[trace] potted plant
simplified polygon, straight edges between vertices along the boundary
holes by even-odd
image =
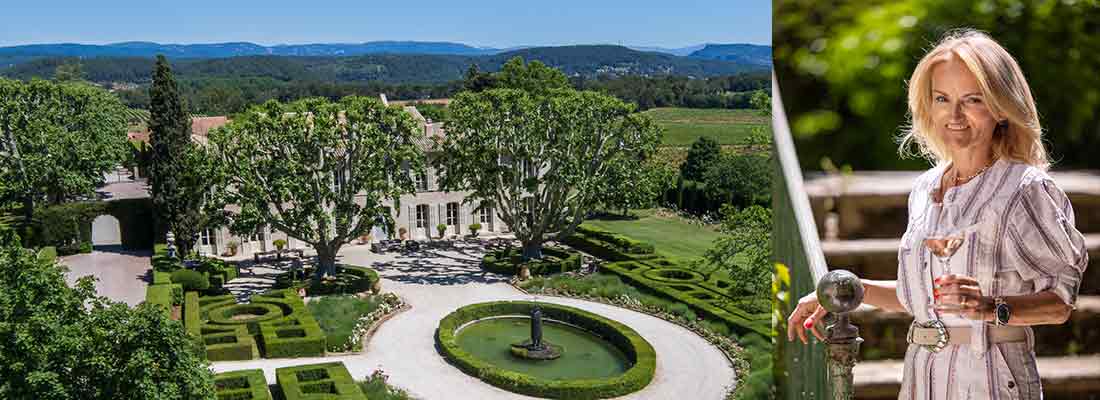
[[[278,252],[282,252],[287,245],[287,241],[283,239],[277,239],[273,241],[273,244],[276,248]]]
[[[439,236],[441,239],[445,237],[446,231],[448,226],[445,224],[441,223],[436,226]]]
[[[239,244],[239,243],[235,241],[230,241],[226,244],[227,248],[229,257],[230,256],[236,256]]]
[[[480,223],[473,223],[468,226],[472,237],[477,237],[478,233],[478,232],[482,227]]]

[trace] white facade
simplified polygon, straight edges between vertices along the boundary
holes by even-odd
[[[392,202],[385,203],[389,208],[395,225],[394,232],[386,232],[384,227],[376,226],[369,233],[374,241],[389,239],[402,239],[400,232],[403,228],[406,232],[404,239],[423,240],[446,238],[470,234],[469,224],[481,223],[479,234],[491,235],[509,232],[495,208],[473,203],[463,203],[469,191],[447,192],[439,190],[438,177],[434,169],[427,167],[424,175],[414,177],[417,193],[400,196],[400,209],[395,208]],[[286,240],[286,249],[309,249],[309,245],[269,227],[264,227],[254,234],[244,237],[231,234],[227,228],[222,227],[209,230],[201,234],[195,248],[203,254],[212,255],[228,255],[228,243],[237,242],[236,256],[249,256],[254,253],[275,250],[274,241],[278,239]],[[425,118],[412,105],[404,108],[423,125],[426,138],[441,137],[445,134],[440,123],[433,123]],[[430,139],[421,144],[428,157],[439,156],[430,152]],[[436,226],[442,223],[447,226],[444,236],[440,236]]]

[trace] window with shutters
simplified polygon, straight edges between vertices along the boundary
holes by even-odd
[[[213,240],[214,236],[211,229],[206,229],[200,232],[200,245],[205,246],[209,246],[213,244]]]
[[[427,228],[428,222],[429,206],[425,204],[421,204],[416,206],[416,228]]]
[[[487,226],[492,223],[493,211],[492,205],[487,203],[483,203],[478,209],[479,221],[480,224]]]
[[[459,223],[459,203],[455,202],[451,202],[446,205],[446,225],[457,226]]]
[[[417,191],[427,191],[428,189],[427,178],[426,174],[422,173],[416,173],[414,176],[414,180]]]

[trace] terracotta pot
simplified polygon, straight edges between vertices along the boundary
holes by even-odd
[[[525,281],[529,279],[530,279],[530,271],[527,265],[524,265],[520,266],[519,274],[519,278],[521,281]]]

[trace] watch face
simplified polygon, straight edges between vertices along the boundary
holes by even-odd
[[[1005,304],[998,304],[996,308],[996,315],[997,319],[1000,324],[1007,324],[1010,317],[1010,311],[1009,307]]]

